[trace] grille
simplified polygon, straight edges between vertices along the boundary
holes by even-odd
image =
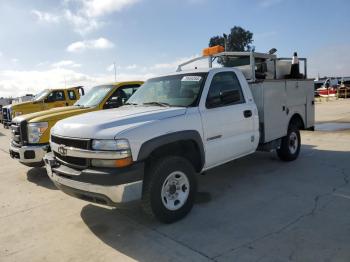
[[[2,110],[3,114],[3,120],[10,121],[11,119],[10,120],[11,117],[9,113],[9,110],[7,108],[3,108]]]
[[[89,149],[90,145],[90,139],[79,139],[65,138],[52,135],[51,137],[51,141],[55,143],[60,145],[61,144],[70,147],[78,148],[83,149]]]
[[[57,144],[82,149],[89,149],[90,147],[90,139],[79,139],[60,137],[52,135],[51,137],[51,141]],[[54,152],[54,154],[60,162],[69,166],[73,168],[81,169],[85,168],[89,166],[89,160],[84,158],[75,157],[67,156],[63,156],[57,152]]]
[[[20,147],[18,146],[24,145],[27,143],[26,140],[27,135],[26,132],[27,132],[26,128],[27,122],[25,121],[21,121],[23,122],[15,123],[17,122],[12,122],[11,126],[12,136],[13,139],[12,142],[14,145]]]
[[[88,166],[88,160],[83,158],[74,157],[68,156],[63,156],[56,152],[54,152],[54,154],[59,162],[66,164],[71,167],[80,169]]]

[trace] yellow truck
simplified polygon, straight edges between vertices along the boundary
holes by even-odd
[[[52,109],[35,113],[18,116],[13,119],[11,126],[12,135],[9,153],[12,158],[18,159],[21,164],[32,167],[39,167],[44,165],[43,158],[46,152],[50,152],[49,142],[50,136],[50,129],[54,126],[57,121],[76,115],[94,111],[115,108],[124,105],[128,98],[144,83],[141,81],[129,81],[97,86],[93,87],[87,94],[83,96],[72,106],[57,108]]]
[[[4,128],[8,128],[11,124],[12,119],[17,116],[23,115],[46,110],[53,108],[68,106],[73,105],[79,98],[80,100],[80,95],[84,95],[84,90],[81,86],[66,88],[56,89],[46,89],[37,94],[31,101],[14,104],[6,106],[2,109],[3,121]]]

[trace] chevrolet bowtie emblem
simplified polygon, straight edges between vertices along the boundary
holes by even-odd
[[[67,154],[67,150],[65,146],[66,145],[59,145],[58,148],[58,153],[63,156],[66,156]]]

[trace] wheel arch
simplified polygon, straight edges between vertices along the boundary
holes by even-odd
[[[137,161],[146,161],[151,159],[149,158],[155,158],[164,156],[169,155],[179,155],[184,157],[192,163],[198,173],[201,171],[204,165],[205,161],[205,155],[203,143],[200,134],[195,130],[186,130],[167,134],[154,138],[143,143],[138,154]]]
[[[299,129],[300,130],[304,130],[305,128],[305,123],[302,116],[298,113],[294,113],[292,117],[290,118],[289,122],[288,127],[292,125],[296,125]]]

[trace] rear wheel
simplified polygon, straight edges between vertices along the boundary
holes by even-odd
[[[144,183],[142,202],[145,212],[150,215],[155,217],[162,222],[167,223],[171,223],[181,219],[187,215],[193,207],[194,199],[197,187],[195,173],[195,171],[191,163],[184,158],[176,156],[170,156],[158,160],[148,169]]]
[[[277,149],[277,154],[281,160],[286,161],[291,161],[295,160],[298,156],[300,152],[301,142],[300,132],[298,127],[293,125],[289,127],[288,131],[287,136],[283,137],[281,143],[281,145],[279,149]]]

